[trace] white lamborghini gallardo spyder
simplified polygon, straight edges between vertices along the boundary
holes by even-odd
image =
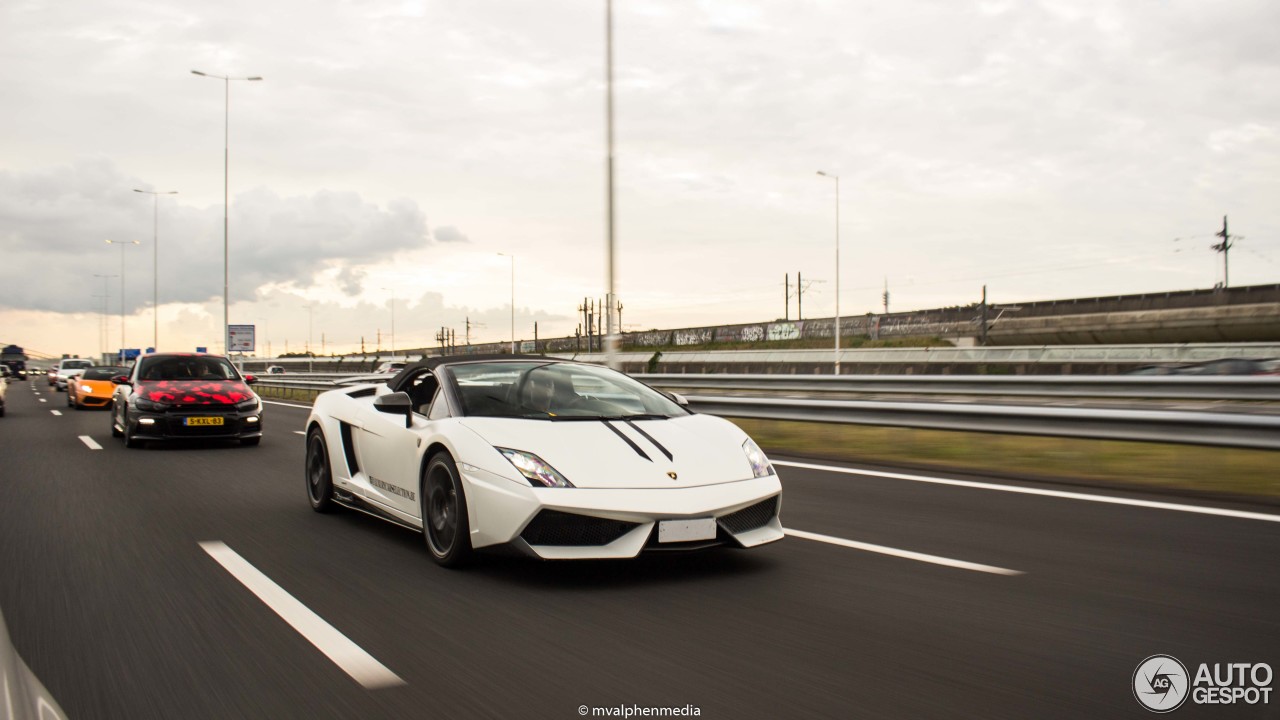
[[[714,546],[753,547],[781,539],[779,478],[763,452],[741,429],[724,419],[690,412],[680,396],[668,395],[617,372],[595,365],[535,356],[439,357],[409,365],[389,381],[328,391],[318,396],[307,423],[306,482],[310,504],[321,513],[342,505],[424,533],[429,554],[442,566],[457,566],[475,549],[506,545],[542,559],[631,558],[643,551],[700,549]]]

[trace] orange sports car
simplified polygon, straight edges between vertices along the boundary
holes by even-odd
[[[115,387],[111,378],[130,374],[130,369],[126,367],[110,366],[96,366],[85,369],[81,375],[70,378],[67,385],[67,405],[78,409],[107,407],[111,405]]]

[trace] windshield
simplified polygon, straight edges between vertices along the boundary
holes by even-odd
[[[61,367],[63,370],[82,369],[92,367],[92,362],[87,360],[65,360],[61,362]]]
[[[129,368],[121,367],[99,366],[101,367],[93,367],[85,371],[81,376],[83,380],[109,380],[114,377],[128,374]]]
[[[239,375],[229,361],[224,358],[203,356],[177,356],[169,357],[144,358],[138,377],[142,381],[196,381],[201,382],[235,380],[239,380]]]
[[[687,411],[657,391],[620,373],[598,366],[573,363],[497,362],[462,364],[449,367],[466,416],[505,417],[558,420],[597,419],[605,418],[662,419],[687,415]]]

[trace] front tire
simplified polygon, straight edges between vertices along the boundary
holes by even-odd
[[[425,542],[433,560],[443,567],[456,568],[465,564],[470,558],[472,551],[465,494],[456,465],[449,453],[441,451],[432,457],[423,472],[420,487],[420,498]]]
[[[308,497],[312,507],[316,512],[325,513],[332,511],[335,505],[333,499],[332,472],[327,450],[327,443],[323,434],[319,427],[313,427],[308,434],[305,469]]]
[[[122,414],[121,424],[123,428],[124,447],[132,449],[141,447],[141,441],[134,438],[132,429],[127,418],[127,414]]]

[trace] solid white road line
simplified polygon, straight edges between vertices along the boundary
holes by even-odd
[[[309,405],[304,405],[274,401],[264,400],[261,401],[265,404],[269,404],[286,407],[306,409],[310,410],[313,407]]]
[[[292,596],[222,542],[199,542],[200,547],[305,638],[350,676],[366,688],[375,689],[403,685],[404,681],[316,614]]]
[[[306,432],[301,430],[295,430],[294,433],[297,434],[302,435],[306,435]]]
[[[62,414],[60,411],[55,409],[50,411],[54,416],[61,416]]]
[[[1022,571],[975,563],[866,543],[792,529],[783,528],[786,535],[870,552],[973,571],[1010,576],[1023,575]]]
[[[1142,500],[1101,495],[1041,489],[900,473],[858,469],[815,464],[772,460],[773,465],[819,470],[846,474],[885,478],[1015,493],[1166,510],[1244,519],[1280,522],[1280,515],[1184,504]]]
[[[103,450],[102,446],[97,443],[94,439],[86,435],[79,436],[79,438],[90,450]]]

